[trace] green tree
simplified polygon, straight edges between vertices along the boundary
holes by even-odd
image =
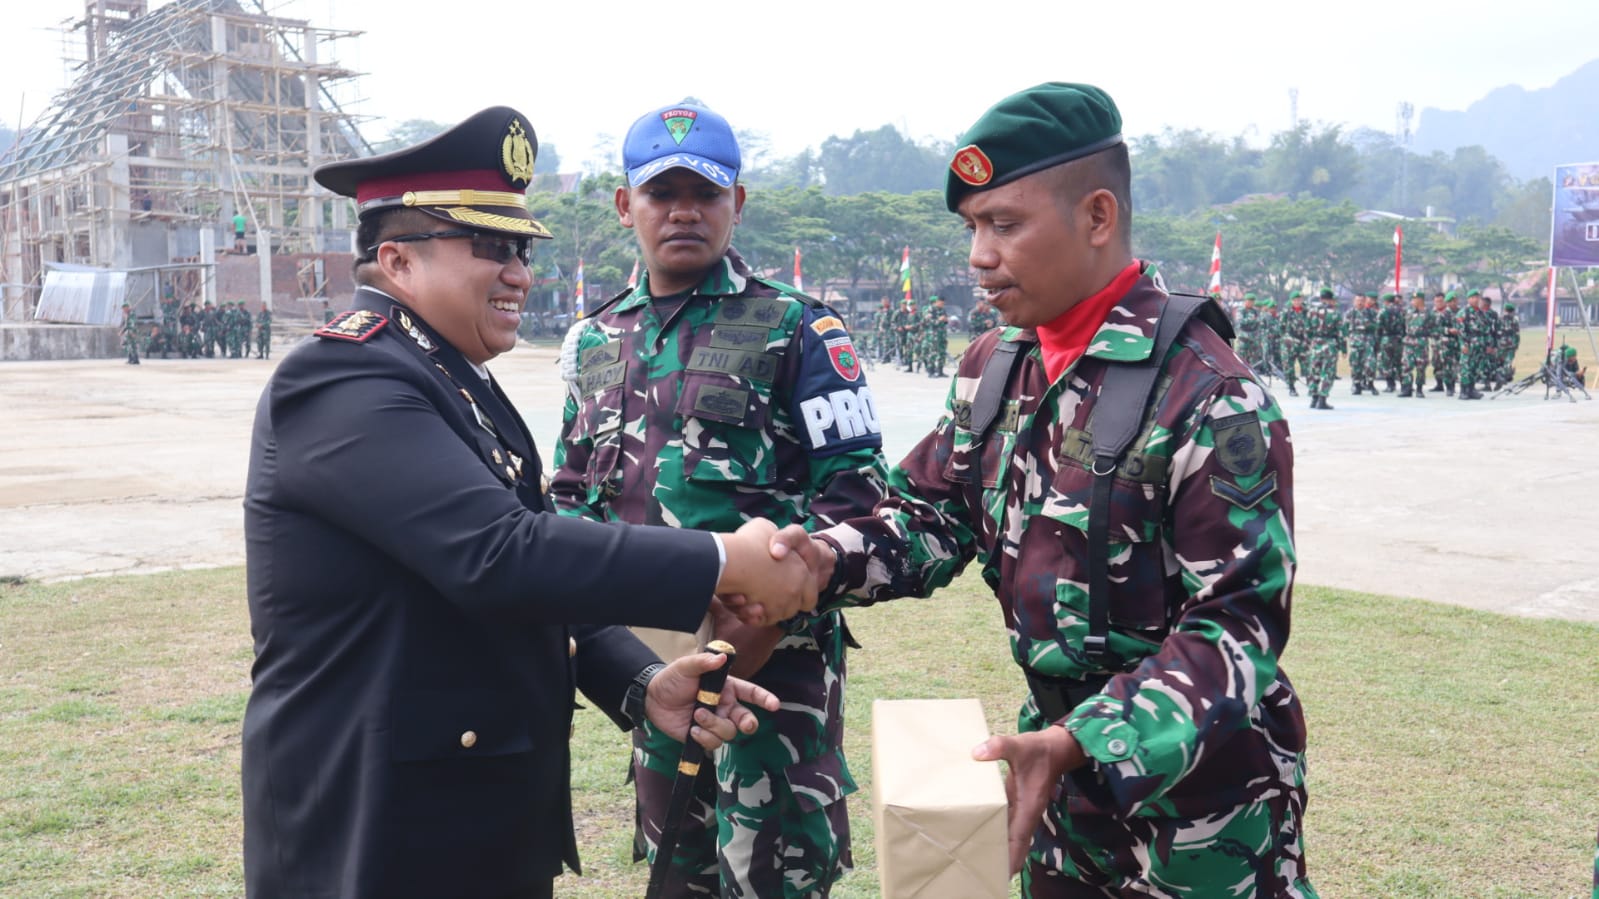
[[[1461,229],[1459,240],[1463,247],[1463,256],[1471,260],[1471,270],[1479,276],[1489,280],[1498,287],[1501,297],[1509,297],[1511,285],[1530,270],[1542,265],[1547,245],[1522,236],[1504,226],[1491,226],[1483,227],[1467,225]]]
[[[942,148],[921,146],[906,138],[891,124],[869,132],[858,130],[849,138],[832,136],[823,141],[820,150],[820,166],[827,192],[833,195],[855,194],[870,191],[905,193],[927,189],[942,189],[948,154]]]
[[[530,192],[527,202],[530,213],[553,233],[553,240],[534,241],[534,300],[530,304],[536,311],[571,312],[571,300],[579,258],[584,262],[587,308],[592,309],[598,298],[606,297],[622,289],[633,264],[635,243],[632,232],[621,225],[614,207],[614,191],[625,182],[620,174],[608,173],[582,179],[570,193]],[[558,305],[554,294],[562,295]]]
[[[1305,195],[1333,202],[1343,199],[1358,185],[1361,168],[1360,156],[1353,146],[1342,139],[1340,125],[1325,125],[1314,132],[1310,123],[1302,123],[1295,128],[1276,134],[1263,156],[1264,174],[1262,190],[1294,196]]]

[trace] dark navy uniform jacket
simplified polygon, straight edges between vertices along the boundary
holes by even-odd
[[[618,710],[628,682],[655,657],[618,624],[692,631],[701,622],[718,575],[715,540],[702,532],[596,523],[552,515],[541,490],[541,465],[529,433],[498,387],[482,378],[415,313],[378,291],[362,289],[352,308],[285,357],[260,398],[254,428],[245,504],[249,606],[256,655],[243,735],[244,861],[248,893],[257,897],[503,897],[546,888],[565,863],[577,869],[568,787],[569,735],[577,687],[602,709]]]

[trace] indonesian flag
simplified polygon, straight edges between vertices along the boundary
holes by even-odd
[[[903,295],[905,299],[912,299],[910,260],[910,254],[909,247],[907,246],[903,249],[901,272],[901,276]]]
[[[1208,294],[1219,295],[1221,290],[1221,235],[1218,230],[1215,240],[1209,273]]]
[[[801,261],[802,257],[800,248],[797,245],[794,252],[794,267],[793,284],[797,291],[803,292],[803,285],[801,269]]]
[[[574,290],[574,312],[576,318],[581,319],[584,314],[585,283],[584,278],[584,264],[581,256],[575,273]]]
[[[1393,238],[1395,249],[1394,294],[1402,294],[1402,290],[1400,285],[1402,266],[1402,228],[1396,225]]]
[[[628,279],[627,286],[630,290],[636,288],[638,284],[639,264],[639,260],[636,256],[634,265]]]

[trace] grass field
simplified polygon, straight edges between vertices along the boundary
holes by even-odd
[[[1579,623],[1519,619],[1402,599],[1302,587],[1286,667],[1304,698],[1311,730],[1308,847],[1311,876],[1324,897],[1589,897],[1599,808],[1599,671],[1593,656],[1599,629]],[[240,894],[239,739],[251,654],[241,568],[0,587],[0,897],[236,896]],[[979,581],[969,576],[935,600],[891,603],[851,615],[851,626],[865,648],[851,655],[848,752],[863,790],[852,802],[856,868],[834,896],[877,896],[869,807],[869,712],[872,698],[979,697],[993,727],[1010,733],[1022,683],[1007,658],[998,612]],[[581,712],[574,744],[574,788],[586,876],[559,880],[558,896],[635,897],[643,894],[645,871],[629,863],[630,791],[622,784],[627,741],[602,715]]]

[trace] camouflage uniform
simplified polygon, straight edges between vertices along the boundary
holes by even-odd
[[[1000,325],[1000,318],[997,311],[985,301],[979,300],[974,306],[968,318],[970,336],[974,337]]]
[[[1465,399],[1481,398],[1477,387],[1490,379],[1497,350],[1495,333],[1496,326],[1491,314],[1485,311],[1475,302],[1468,300],[1468,304],[1460,313],[1462,360],[1460,372],[1460,398]]]
[[[896,357],[899,363],[904,365],[906,371],[915,371],[917,335],[921,319],[913,299],[905,298],[897,308],[894,320],[894,325],[896,340]]]
[[[1342,324],[1335,302],[1323,300],[1308,312],[1307,333],[1310,350],[1306,377],[1308,390],[1312,399],[1312,408],[1331,408],[1327,401],[1336,373],[1338,357],[1344,341]]]
[[[730,531],[754,516],[811,527],[866,513],[883,494],[886,469],[872,396],[844,325],[826,306],[755,277],[731,249],[695,290],[673,308],[650,298],[648,274],[618,302],[585,321],[578,347],[578,373],[566,406],[551,495],[561,513],[600,520]],[[821,894],[852,865],[845,796],[857,789],[842,752],[845,645],[850,639],[840,612],[799,617],[754,680],[783,697],[784,709],[774,714],[758,709],[759,733],[741,738],[718,757],[719,791],[704,780],[674,859],[673,883],[699,894],[754,898]],[[634,771],[641,805],[641,840],[653,854],[682,745],[648,728],[635,733]]]
[[[897,334],[895,330],[896,316],[896,307],[885,297],[879,308],[874,326],[874,354],[877,361],[882,362],[892,361],[897,347]]]
[[[1262,354],[1268,372],[1281,373],[1283,369],[1282,342],[1282,321],[1275,302],[1269,298],[1261,303],[1263,311],[1260,323],[1260,338],[1262,346]]]
[[[1386,294],[1383,309],[1378,314],[1378,336],[1379,340],[1378,363],[1378,376],[1387,382],[1385,392],[1394,393],[1402,371],[1405,342],[1406,314],[1394,294]]]
[[[1376,362],[1378,334],[1378,311],[1361,300],[1357,300],[1357,304],[1350,310],[1345,319],[1348,336],[1348,353],[1353,395],[1359,395],[1363,389],[1375,393]]]
[[[1297,396],[1295,385],[1296,377],[1309,378],[1308,359],[1309,337],[1309,313],[1295,296],[1292,306],[1283,312],[1281,318],[1282,350],[1282,365],[1290,396]]]
[[[1028,697],[1018,715],[1022,732],[1062,724],[1074,733],[1090,762],[1067,776],[1035,835],[1023,882],[1023,895],[1141,895],[1158,880],[1165,896],[1212,895],[1183,886],[1193,878],[1254,888],[1260,896],[1316,896],[1305,876],[1302,839],[1305,727],[1300,701],[1278,662],[1288,635],[1293,571],[1291,445],[1284,413],[1214,331],[1190,322],[1170,350],[1142,427],[1111,486],[1108,659],[1095,663],[1083,649],[1089,618],[1087,509],[1093,478],[1088,429],[1108,368],[1149,357],[1164,291],[1146,275],[1113,308],[1083,358],[1050,383],[1033,332],[1011,327],[986,334],[963,356],[939,425],[890,474],[891,495],[875,512],[818,534],[840,554],[824,603],[863,604],[896,596],[926,596],[950,582],[974,557],[1001,604],[1015,661],[1031,676],[1082,684],[1087,692],[1058,720],[1042,714],[1036,694]],[[1002,341],[1020,343],[1020,357],[993,430],[979,444],[967,427],[985,363]],[[1143,864],[1151,870],[1150,881],[1130,882]]]
[[[140,364],[138,344],[137,321],[129,303],[123,303],[122,308],[123,317],[120,328],[122,348],[126,356],[126,363],[134,365]]]
[[[199,329],[201,318],[193,303],[188,303],[178,317],[181,330],[181,351],[180,355],[184,358],[198,358],[201,353],[201,334]]]
[[[1502,387],[1514,381],[1514,360],[1519,347],[1521,336],[1521,325],[1512,303],[1506,302],[1497,322],[1498,370],[1496,379]]]
[[[219,312],[213,304],[206,302],[199,314],[198,325],[201,353],[208,358],[214,357],[222,348],[221,325],[221,317]]]
[[[1254,306],[1254,296],[1246,296],[1246,302],[1237,315],[1235,329],[1237,337],[1236,344],[1236,354],[1247,364],[1254,368],[1262,367],[1263,357],[1261,341],[1261,311]]]
[[[170,352],[178,352],[181,356],[185,355],[180,341],[181,325],[181,307],[179,301],[169,294],[161,303],[161,340],[160,349],[163,358],[167,358]]]
[[[265,359],[270,357],[271,339],[271,322],[272,318],[270,308],[264,306],[256,319],[256,344],[257,358]]]
[[[1435,373],[1443,385],[1447,395],[1453,396],[1460,369],[1462,336],[1461,327],[1461,309],[1447,304],[1457,302],[1453,299],[1446,301],[1446,305],[1442,312],[1435,315],[1438,326],[1438,351],[1435,363]]]
[[[1402,383],[1401,397],[1415,396],[1424,399],[1426,390],[1425,378],[1428,361],[1429,344],[1435,329],[1434,318],[1423,302],[1417,309],[1413,307],[1407,316],[1405,323],[1402,369],[1400,374]]]
[[[930,377],[945,377],[944,369],[948,358],[948,315],[942,301],[936,298],[922,316],[920,332],[919,350],[923,369]]]

